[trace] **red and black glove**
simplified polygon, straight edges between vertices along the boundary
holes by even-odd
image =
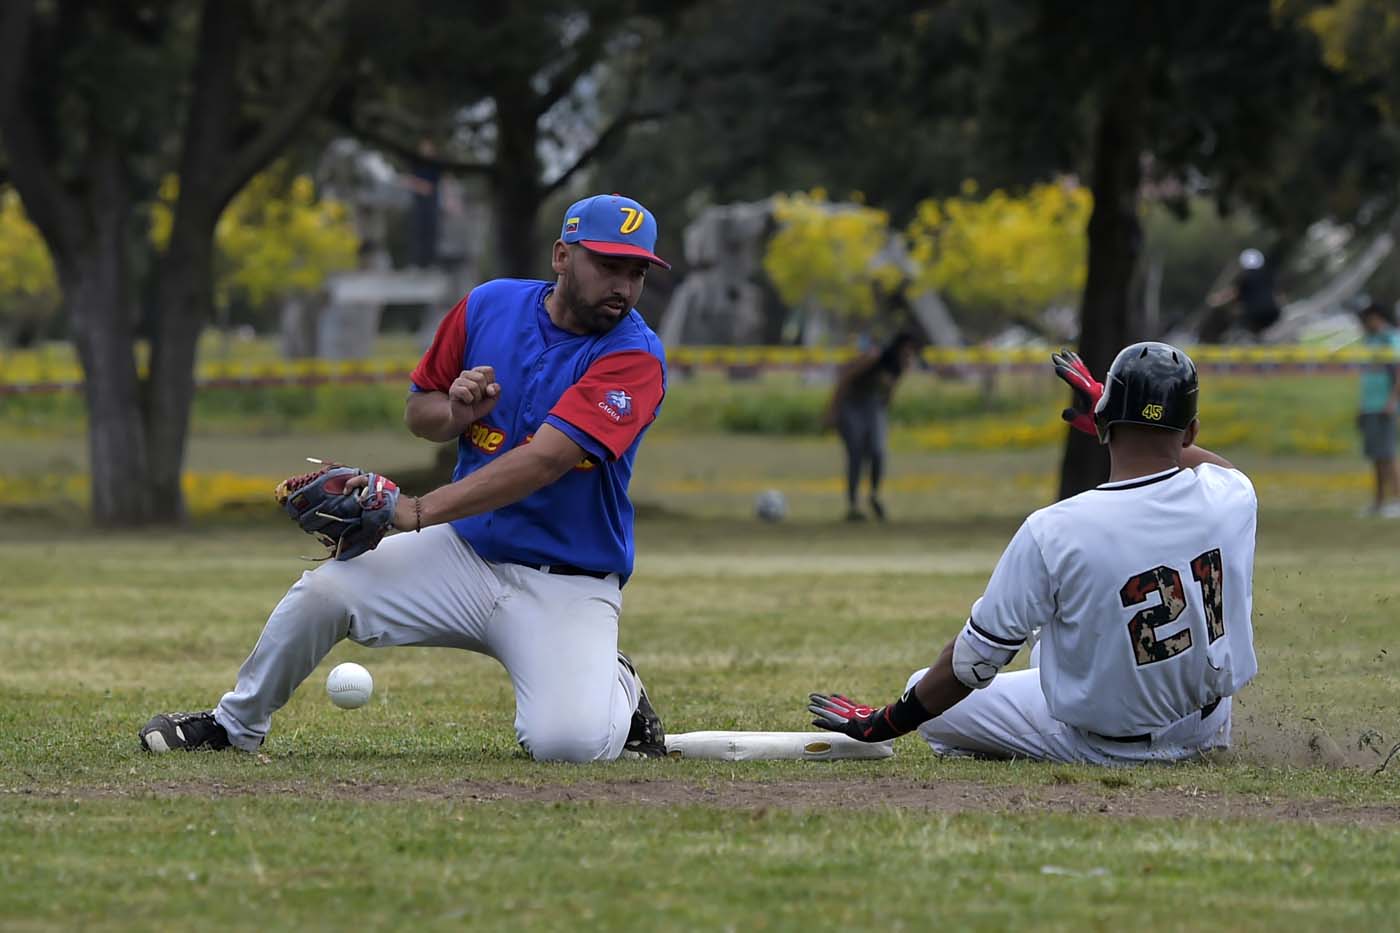
[[[400,493],[395,483],[380,475],[330,462],[317,471],[291,477],[279,483],[274,492],[278,504],[303,529],[328,547],[327,556],[342,561],[351,559],[375,548],[390,529]],[[346,485],[350,478],[366,476],[366,485],[361,489],[347,490]]]
[[[1064,350],[1051,354],[1056,375],[1068,384],[1074,392],[1075,400],[1074,407],[1063,409],[1062,418],[1074,428],[1080,431],[1098,437],[1093,412],[1103,392],[1103,385],[1095,379],[1080,357],[1072,351]]]
[[[932,717],[920,703],[911,687],[898,701],[877,709],[859,703],[839,694],[810,693],[808,709],[815,717],[812,724],[817,727],[844,734],[863,742],[874,743],[885,742],[914,730],[921,724]]]

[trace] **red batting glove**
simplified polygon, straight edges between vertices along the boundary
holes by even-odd
[[[863,742],[883,742],[903,734],[904,730],[895,727],[888,717],[888,706],[876,709],[849,699],[845,696],[814,693],[810,695],[808,710],[814,716],[813,725],[844,734]]]
[[[1077,430],[1098,437],[1093,412],[1103,392],[1103,385],[1095,379],[1080,357],[1072,351],[1063,350],[1051,355],[1056,375],[1068,384],[1074,392],[1075,406],[1062,410],[1062,419]]]

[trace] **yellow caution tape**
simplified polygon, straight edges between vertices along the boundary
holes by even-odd
[[[247,362],[213,361],[200,364],[195,372],[197,385],[239,384],[269,385],[317,382],[406,380],[418,361],[415,357],[342,361],[311,359]],[[1300,368],[1357,369],[1369,364],[1400,363],[1400,357],[1388,350],[1354,346],[1335,350],[1314,346],[1282,345],[1259,347],[1217,346],[1186,347],[1194,360],[1204,368],[1267,370],[1274,368]],[[679,368],[782,368],[841,365],[857,357],[857,351],[847,347],[743,346],[679,346],[666,351],[669,365]],[[0,394],[76,390],[83,383],[83,373],[74,362],[27,358],[21,355],[7,359],[0,355]],[[927,347],[921,353],[925,363],[936,368],[1043,367],[1049,372],[1051,346],[1006,348],[972,347],[959,348]]]

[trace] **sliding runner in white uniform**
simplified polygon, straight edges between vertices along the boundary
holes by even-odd
[[[1055,354],[1056,373],[1075,389],[1078,407],[1064,412],[1072,426],[1095,433],[1111,449],[1111,481],[1032,514],[1013,537],[964,627],[931,666],[913,674],[901,699],[877,710],[836,694],[812,694],[809,707],[818,726],[876,743],[917,729],[938,753],[1110,764],[1183,759],[1230,744],[1231,697],[1257,673],[1250,616],[1257,505],[1252,483],[1226,460],[1196,445],[1198,378],[1194,363],[1181,351],[1163,343],[1139,343],[1120,351],[1101,386],[1074,353]],[[1040,630],[1028,671],[998,673]]]

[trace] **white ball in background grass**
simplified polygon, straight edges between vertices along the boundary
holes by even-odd
[[[787,499],[781,491],[774,489],[767,489],[757,495],[755,502],[755,512],[758,518],[770,522],[780,522],[787,516]]]
[[[346,662],[333,668],[327,678],[326,689],[332,703],[338,707],[347,709],[360,708],[368,702],[373,692],[373,679],[366,668],[356,663]]]

